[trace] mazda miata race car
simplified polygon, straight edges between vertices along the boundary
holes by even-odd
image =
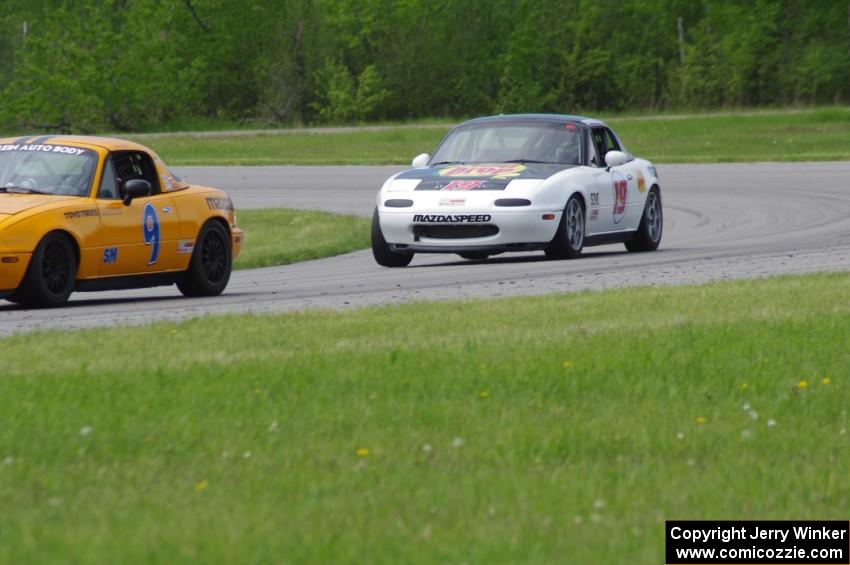
[[[226,193],[212,188],[190,185],[175,176],[152,150],[124,140],[78,136],[31,137],[0,139],[0,297],[30,307],[56,306],[65,302],[73,291],[120,289],[176,284],[185,296],[213,296],[221,293],[229,282],[232,261],[240,252],[244,235],[237,225],[232,202]]]
[[[660,188],[656,169],[650,162],[633,156],[609,127],[601,121],[580,116],[529,114],[485,117],[470,120],[452,129],[438,146],[433,156],[422,154],[413,159],[413,168],[390,177],[378,193],[371,234],[373,255],[378,264],[388,267],[408,266],[415,253],[456,253],[467,259],[484,259],[491,255],[511,251],[543,250],[551,258],[577,258],[585,246],[623,242],[629,251],[653,251],[661,241],[663,220]]]

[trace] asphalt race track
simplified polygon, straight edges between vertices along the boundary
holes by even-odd
[[[668,285],[697,283],[715,280],[850,269],[850,163],[791,163],[781,164],[659,165],[665,214],[664,239],[656,253],[628,254],[622,245],[589,248],[582,259],[569,261],[544,261],[542,253],[500,255],[483,262],[470,262],[453,255],[420,255],[405,269],[387,269],[376,266],[368,250],[342,256],[280,267],[235,272],[224,295],[209,299],[184,299],[174,287],[99,293],[75,293],[66,308],[29,311],[0,300],[0,335],[46,328],[72,328],[181,319],[211,313],[253,312],[262,313],[318,307],[345,308],[413,301],[525,295],[638,285]],[[176,169],[191,181],[229,190],[238,208],[285,207],[308,208],[371,215],[375,194],[384,178],[403,167],[207,167]]]

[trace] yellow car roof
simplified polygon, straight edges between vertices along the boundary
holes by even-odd
[[[134,142],[126,140],[114,138],[94,136],[68,135],[42,135],[40,136],[31,136],[11,137],[0,139],[0,144],[25,145],[50,144],[50,145],[63,144],[80,146],[97,147],[110,151],[125,150],[142,150],[153,153],[149,148]]]

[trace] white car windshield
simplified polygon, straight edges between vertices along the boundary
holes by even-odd
[[[459,127],[451,132],[438,148],[431,160],[431,165],[446,163],[481,163],[532,162],[575,165],[581,163],[581,127],[575,124],[552,123],[501,122],[497,123],[474,124]]]
[[[57,145],[0,145],[0,192],[38,194],[48,194],[78,196],[89,196],[92,178],[97,161],[97,155],[93,150],[76,147]]]

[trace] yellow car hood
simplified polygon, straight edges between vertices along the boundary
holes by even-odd
[[[6,193],[0,193],[0,221],[7,215],[12,215],[40,205],[57,203],[67,200],[78,199],[77,197],[73,197],[57,195],[42,195],[28,194]]]

